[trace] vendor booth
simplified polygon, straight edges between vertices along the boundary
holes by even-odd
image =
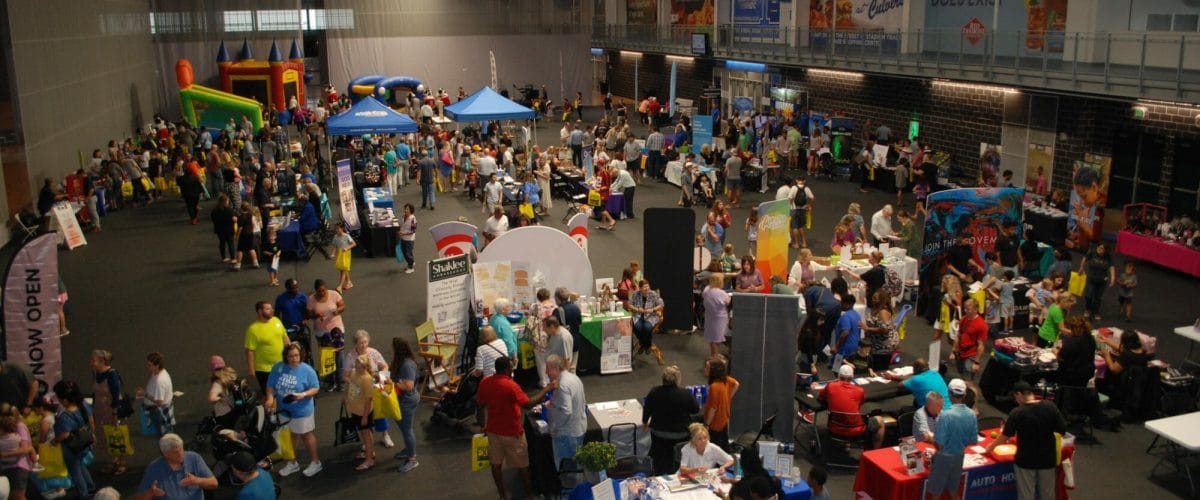
[[[501,95],[489,87],[484,87],[473,94],[459,101],[444,108],[445,114],[457,122],[478,122],[508,120],[534,120],[538,117],[536,112]],[[536,127],[532,127],[535,135],[533,139],[536,143]]]

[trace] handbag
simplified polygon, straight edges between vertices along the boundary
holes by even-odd
[[[350,415],[345,405],[342,405],[339,418],[335,423],[335,433],[334,446],[345,444],[349,444],[361,442],[361,438],[358,432],[359,424],[361,417],[355,417]]]
[[[381,389],[377,389],[373,395],[373,414],[375,418],[380,419],[386,418],[396,420],[401,420],[401,410],[393,382],[387,382]]]
[[[106,444],[109,455],[114,457],[121,456],[132,456],[134,452],[129,429],[127,425],[104,425],[103,427]]]
[[[472,471],[477,471],[489,469],[491,465],[489,458],[489,447],[488,438],[483,434],[474,434],[472,438],[471,447],[471,467]]]
[[[1087,275],[1075,272],[1071,272],[1068,287],[1069,293],[1076,296],[1082,296],[1086,287],[1087,281]]]

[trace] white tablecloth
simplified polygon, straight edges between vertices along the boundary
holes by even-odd
[[[603,439],[610,439],[609,429],[614,425],[632,423],[637,426],[633,430],[627,425],[612,430],[610,442],[616,446],[616,456],[635,456],[633,440],[637,439],[636,455],[645,456],[649,454],[651,442],[650,433],[642,431],[642,404],[636,399],[623,400],[588,404],[587,408],[589,413],[596,421],[601,430]],[[631,436],[632,431],[636,436]]]
[[[684,162],[676,160],[667,163],[665,174],[666,180],[670,183],[676,186],[681,186],[681,179],[683,163]],[[716,171],[713,169],[705,168],[701,170],[708,176],[714,187],[715,187],[717,180]],[[707,169],[707,173],[703,171]]]

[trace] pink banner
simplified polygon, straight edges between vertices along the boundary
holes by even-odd
[[[469,255],[476,250],[474,242],[477,232],[477,227],[464,222],[454,221],[449,221],[431,226],[429,230],[435,243],[439,258],[460,255]]]
[[[568,229],[568,235],[579,244],[586,254],[588,251],[588,238],[589,236],[587,224],[588,216],[583,213],[578,213],[569,220],[567,225]]]
[[[57,235],[45,234],[31,241],[18,250],[9,267],[4,292],[5,344],[5,359],[28,367],[35,377],[49,387],[62,378],[62,358],[58,317],[58,302]]]

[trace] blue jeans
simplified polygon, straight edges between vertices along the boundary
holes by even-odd
[[[95,490],[95,485],[88,469],[84,462],[84,457],[88,451],[77,454],[68,449],[66,446],[62,446],[62,451],[65,464],[72,482],[79,495],[80,498],[89,498],[91,492]]]
[[[552,447],[554,459],[556,467],[561,466],[562,460],[569,458],[573,459],[576,453],[577,448],[583,443],[584,436],[552,436]]]
[[[405,446],[401,453],[410,457],[415,457],[416,453],[416,439],[413,430],[414,423],[419,400],[410,404],[401,402],[401,420],[398,421],[398,425],[405,442]]]
[[[435,200],[435,191],[433,183],[427,183],[422,182],[421,186],[422,194],[422,209],[428,204],[429,207],[433,207]]]
[[[413,268],[415,262],[413,252],[415,241],[404,240],[400,240],[400,245],[402,252],[402,256],[409,268]]]

